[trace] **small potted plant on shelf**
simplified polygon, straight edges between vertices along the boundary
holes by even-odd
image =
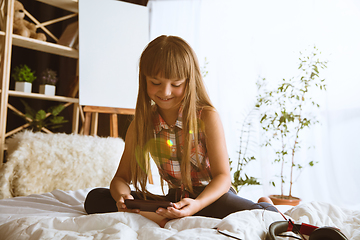
[[[302,148],[301,135],[307,127],[309,128],[319,122],[315,116],[316,110],[320,105],[314,101],[312,97],[316,91],[326,90],[325,79],[321,79],[319,71],[327,67],[327,62],[318,59],[320,53],[315,46],[309,54],[304,54],[300,52],[300,61],[298,69],[300,73],[298,77],[294,77],[288,80],[283,79],[273,90],[267,90],[267,80],[264,78],[262,82],[257,83],[258,88],[257,105],[260,111],[260,122],[265,140],[262,146],[272,147],[275,154],[274,163],[280,164],[280,176],[281,191],[280,195],[271,195],[270,197],[275,204],[279,204],[296,205],[300,202],[300,198],[294,197],[292,193],[292,189],[295,179],[295,169],[299,175],[303,169],[303,163],[296,154],[301,146]],[[289,192],[285,195],[284,190],[285,183],[289,185]],[[316,161],[312,160],[308,160],[306,165],[313,166]],[[271,181],[271,185],[275,186],[275,182]],[[280,198],[280,203],[277,202]]]
[[[39,89],[39,93],[43,94],[48,95],[54,96],[55,94],[56,86],[55,86],[58,80],[57,74],[54,70],[48,69],[46,69],[41,73]]]
[[[31,71],[31,70],[28,66],[24,64],[25,65],[20,65],[15,67],[11,76],[15,81],[15,89],[16,91],[20,91],[28,93],[31,93],[32,88],[32,84],[35,79],[36,79],[35,72],[36,71]]]

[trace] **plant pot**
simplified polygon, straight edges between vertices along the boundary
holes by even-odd
[[[45,84],[47,85],[40,85],[39,88],[39,93],[47,95],[54,96],[55,94],[56,87],[53,85],[49,85]]]
[[[269,198],[273,201],[274,205],[287,205],[296,206],[300,203],[301,199],[296,197],[291,196],[291,197],[284,195],[285,196],[277,195],[270,195]]]
[[[21,82],[17,81],[16,83],[15,81],[15,91],[19,91],[27,93],[31,93],[32,89],[32,83],[28,82]]]

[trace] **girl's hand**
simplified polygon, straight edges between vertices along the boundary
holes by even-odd
[[[158,214],[166,218],[171,219],[180,218],[193,215],[194,214],[201,210],[201,207],[199,201],[194,199],[188,198],[183,198],[182,200],[176,203],[174,203],[174,207],[168,207],[167,209],[161,208],[160,208],[155,212]]]
[[[126,205],[125,204],[125,199],[134,199],[132,195],[130,194],[124,194],[120,197],[119,201],[116,202],[116,205],[118,209],[118,211],[123,212],[129,212],[138,213],[141,211],[138,209],[127,209]]]

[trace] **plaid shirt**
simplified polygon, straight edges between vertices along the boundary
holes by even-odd
[[[174,126],[168,126],[159,113],[156,112],[153,119],[154,125],[154,130],[155,142],[153,151],[150,151],[151,155],[157,166],[161,177],[168,182],[170,188],[180,188],[184,191],[183,187],[181,173],[181,158],[183,150],[184,140],[183,141],[182,118],[182,107],[180,107],[178,117]],[[211,178],[210,165],[206,147],[204,131],[199,126],[198,143],[198,149],[199,165],[196,156],[194,141],[190,156],[191,170],[191,177],[193,187],[205,186],[210,182]],[[198,117],[200,120],[201,111],[198,111]]]

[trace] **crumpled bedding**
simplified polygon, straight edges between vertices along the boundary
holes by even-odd
[[[73,191],[64,191],[56,190],[50,193],[36,194],[27,196],[0,200],[0,238],[5,240],[22,239],[111,239],[141,239],[152,240],[169,239],[173,240],[196,239],[232,239],[220,233],[217,229],[224,233],[241,239],[260,240],[265,238],[269,226],[272,222],[285,220],[280,214],[268,211],[260,210],[243,211],[234,213],[223,219],[218,219],[194,216],[170,221],[162,229],[155,223],[137,214],[131,213],[112,213],[87,215],[83,208],[83,202],[89,189]],[[307,223],[318,226],[333,226],[339,228],[350,239],[360,239],[360,211],[345,209],[326,203],[315,202],[301,204],[288,210],[285,214],[296,222]]]

